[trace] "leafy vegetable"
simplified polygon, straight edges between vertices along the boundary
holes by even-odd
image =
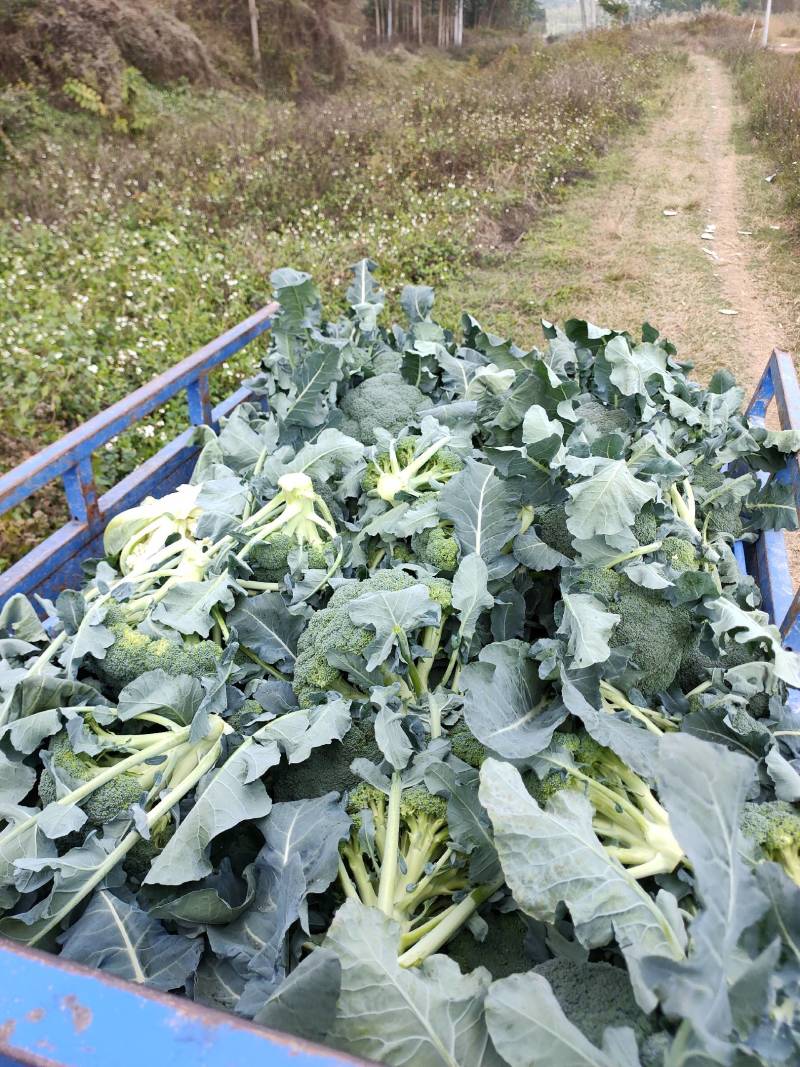
[[[240,404],[216,433],[206,429],[192,482],[113,518],[83,588],[62,593],[42,621],[24,596],[13,597],[0,615],[0,933],[131,980],[185,995],[384,1064],[460,1067],[787,1067],[799,1060],[800,742],[792,688],[800,686],[800,661],[762,610],[757,586],[739,570],[732,543],[798,525],[784,460],[800,446],[800,435],[752,426],[740,412],[741,391],[721,372],[702,388],[651,326],[636,337],[577,321],[544,327],[545,346],[524,350],[465,315],[459,337],[433,322],[434,292],[411,286],[399,298],[408,322],[386,328],[373,262],[355,264],[347,315],[328,321],[311,277],[288,269],[272,275],[281,310],[252,388],[259,403]]]

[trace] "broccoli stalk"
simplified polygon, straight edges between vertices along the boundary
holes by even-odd
[[[60,807],[82,804],[102,787],[140,769],[147,794],[141,806],[145,809],[144,820],[148,831],[163,828],[165,820],[184,797],[192,791],[219,759],[224,734],[230,730],[219,716],[211,716],[207,735],[199,741],[189,741],[190,727],[178,727],[163,732],[169,736],[159,737],[130,756],[100,770],[71,792],[55,801]],[[30,945],[41,943],[52,931],[56,930],[144,837],[145,827],[140,825],[136,830],[129,830],[105,859],[94,868],[87,870],[83,881],[73,886],[63,902],[48,918],[30,926],[10,920],[5,921],[4,932]],[[7,852],[8,844],[25,832],[35,828],[41,812],[16,824],[0,834],[0,850]],[[146,763],[158,756],[166,757],[162,762],[144,769]],[[123,786],[118,798],[121,802],[129,801],[128,790]],[[125,813],[121,810],[109,816],[118,818]]]
[[[470,889],[466,858],[449,847],[446,801],[419,786],[404,790],[400,773],[396,771],[392,777],[388,796],[372,785],[361,783],[349,796],[348,809],[354,819],[350,837],[340,846],[339,881],[345,896],[357,899],[367,906],[376,907],[401,925],[399,962],[404,966],[417,966],[455,935],[476,909],[502,885],[502,880]],[[463,898],[453,903],[453,897],[462,894]]]
[[[424,491],[439,487],[461,470],[462,465],[459,459],[448,449],[443,450],[448,441],[448,437],[442,437],[419,452],[416,451],[418,439],[405,438],[397,442],[390,441],[388,450],[379,453],[371,462],[362,480],[364,488],[389,503],[393,503],[401,493],[419,497]]]
[[[540,779],[525,778],[527,787],[537,801],[543,803],[564,787],[584,791],[594,808],[593,827],[609,855],[618,860],[634,878],[641,879],[660,873],[671,873],[679,864],[687,862],[682,849],[672,833],[669,817],[646,783],[609,749],[600,745],[584,733],[568,734],[555,733],[553,746],[536,758],[544,773]]]
[[[639,722],[649,731],[660,736],[666,732],[676,730],[677,726],[665,715],[653,709],[634,704],[626,698],[622,692],[606,680],[601,680],[599,687],[603,710],[611,714],[626,713]]]

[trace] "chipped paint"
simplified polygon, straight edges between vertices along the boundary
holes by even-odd
[[[80,1003],[74,995],[71,994],[64,997],[61,1002],[62,1009],[66,1010],[71,1014],[73,1026],[76,1033],[82,1033],[90,1026],[93,1020],[93,1014],[91,1009]]]

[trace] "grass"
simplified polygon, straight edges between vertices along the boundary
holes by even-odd
[[[555,45],[505,49],[491,59],[458,61],[429,54],[364,60],[356,83],[321,102],[291,104],[220,92],[139,90],[136,138],[120,135],[96,115],[58,113],[23,86],[0,95],[0,112],[14,152],[0,170],[0,374],[0,468],[7,468],[127,393],[268,300],[270,270],[288,264],[311,271],[326,291],[343,290],[347,265],[368,253],[382,265],[381,281],[393,297],[406,281],[458,287],[476,264],[517,240],[538,211],[593,165],[608,143],[641,118],[648,100],[675,63],[675,51],[652,34],[616,31]],[[95,462],[100,488],[107,488],[185,425],[184,405],[173,403],[108,446]],[[51,489],[6,517],[0,529],[0,568],[19,557],[63,519],[58,489]],[[214,375],[215,399],[230,393],[255,356],[245,353]]]

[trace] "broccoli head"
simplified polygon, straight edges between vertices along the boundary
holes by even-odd
[[[573,536],[567,527],[567,515],[563,504],[550,506],[539,507],[535,508],[535,521],[538,525],[539,538],[550,547],[570,559],[574,559],[576,554],[573,545]]]
[[[400,924],[399,961],[402,966],[417,966],[453,937],[468,919],[498,888],[498,883],[470,890],[468,858],[454,851],[449,842],[446,801],[419,786],[404,789],[399,774],[394,772],[388,794],[367,783],[362,783],[349,795],[347,808],[353,819],[351,834],[340,846],[339,881],[345,895],[384,912]]]
[[[728,641],[713,657],[701,650],[701,636],[699,632],[694,634],[692,642],[684,652],[675,680],[683,693],[688,693],[706,681],[714,669],[726,670],[737,666],[762,660],[765,655],[764,650],[755,642],[742,643],[734,640]],[[769,697],[764,693],[756,693],[750,698],[748,706],[751,713],[760,717],[768,713]]]
[[[625,575],[608,568],[588,568],[579,575],[578,584],[582,591],[598,596],[606,602],[610,611],[620,616],[611,637],[610,643],[612,647],[626,646],[631,648],[631,660],[642,674],[636,685],[647,697],[667,690],[674,681],[683,656],[693,639],[691,613],[685,605],[674,606],[657,590],[648,589],[637,585]]]
[[[303,548],[307,551],[309,568],[327,568],[325,551],[337,534],[329,506],[316,490],[310,477],[302,472],[283,475],[278,481],[278,491],[266,505],[242,522],[241,526],[246,542],[237,557],[247,561],[261,581],[280,582],[288,570],[288,557],[293,548]]]
[[[449,734],[451,749],[454,756],[476,769],[480,768],[487,756],[486,749],[474,736],[464,721],[460,720]]]
[[[645,504],[636,517],[633,524],[633,532],[640,545],[648,545],[655,541],[657,537],[659,523],[654,511],[652,504]]]
[[[441,523],[435,527],[423,529],[413,536],[411,540],[412,551],[418,561],[438,570],[448,573],[454,572],[458,564],[460,546],[454,535],[452,525]]]
[[[339,427],[342,432],[368,445],[376,444],[375,430],[381,428],[394,435],[416,420],[417,412],[429,405],[429,401],[421,391],[406,382],[398,372],[380,373],[366,380],[345,394],[339,406],[345,418]]]
[[[348,672],[332,663],[332,657],[359,657],[375,637],[373,630],[356,625],[350,618],[348,607],[352,601],[368,593],[398,591],[420,583],[425,585],[431,598],[441,606],[443,613],[449,612],[452,602],[451,584],[445,579],[423,576],[417,579],[400,570],[385,570],[361,581],[342,585],[333,594],[327,606],[314,614],[299,639],[294,674],[293,688],[301,706],[313,704],[314,694],[331,690],[339,692],[352,699],[368,700],[368,695],[355,688],[359,679],[349,677]],[[423,633],[421,642],[433,658],[439,640],[434,633]],[[426,674],[431,664],[426,664]]]
[[[679,537],[669,536],[663,539],[660,550],[671,567],[677,571],[682,572],[692,570],[697,570],[698,566],[697,554],[694,546],[691,542]]]
[[[468,929],[462,929],[446,946],[446,953],[458,963],[462,973],[468,973],[480,966],[486,967],[496,981],[512,974],[529,971],[533,962],[525,947],[527,930],[524,919],[519,911],[494,912],[487,916],[488,931],[483,941],[479,942]]]
[[[583,731],[569,734],[556,732],[550,747],[536,758],[544,773],[528,772],[524,777],[526,787],[537,803],[544,805],[563,788],[574,789],[585,794],[594,807],[593,828],[609,854],[625,866],[633,877],[640,879],[661,873],[671,873],[684,859],[683,851],[672,833],[669,817],[646,783],[611,750],[599,744]]]
[[[776,800],[764,803],[745,803],[740,822],[742,832],[759,846],[764,859],[779,863],[791,879],[800,887],[800,813],[788,802]]]
[[[444,437],[423,448],[419,446],[421,438],[408,437],[390,443],[387,450],[379,452],[370,462],[362,478],[363,489],[392,504],[401,493],[417,497],[430,490],[439,488],[463,468],[460,458],[445,446],[448,438]]]
[[[157,772],[155,767],[145,766],[121,773],[110,781],[100,786],[88,796],[81,806],[89,821],[100,826],[122,816],[152,787]],[[62,731],[53,738],[50,745],[51,764],[60,779],[75,787],[88,783],[107,768],[84,753],[75,753],[66,732]],[[40,777],[38,789],[40,802],[44,806],[57,800],[56,782],[52,770],[44,769]]]
[[[206,639],[194,642],[151,637],[122,621],[117,621],[109,614],[106,619],[106,624],[116,639],[107,650],[103,659],[95,661],[95,671],[115,694],[145,672],[161,669],[171,676],[185,674],[197,678],[214,677],[223,650],[214,642]]]
[[[627,973],[624,969],[604,962],[592,963],[580,963],[564,958],[555,958],[534,966],[533,971],[547,979],[558,1002],[565,1014],[595,1046],[602,1047],[603,1033],[607,1027],[631,1027],[640,1042],[653,1032],[653,1024],[637,1005]]]
[[[700,515],[703,517],[708,533],[728,535],[734,539],[740,536],[744,529],[741,517],[742,500],[714,499],[714,492],[724,486],[726,477],[720,470],[706,463],[696,465],[691,472],[691,483],[694,488],[705,492],[707,500],[700,501],[698,508]]]
[[[277,802],[296,801],[321,796],[332,791],[343,793],[353,790],[359,785],[359,778],[349,769],[355,759],[364,758],[373,763],[381,763],[383,755],[375,739],[372,722],[356,720],[342,739],[314,749],[306,760],[298,764],[287,764],[283,762],[270,773],[270,794]]]

